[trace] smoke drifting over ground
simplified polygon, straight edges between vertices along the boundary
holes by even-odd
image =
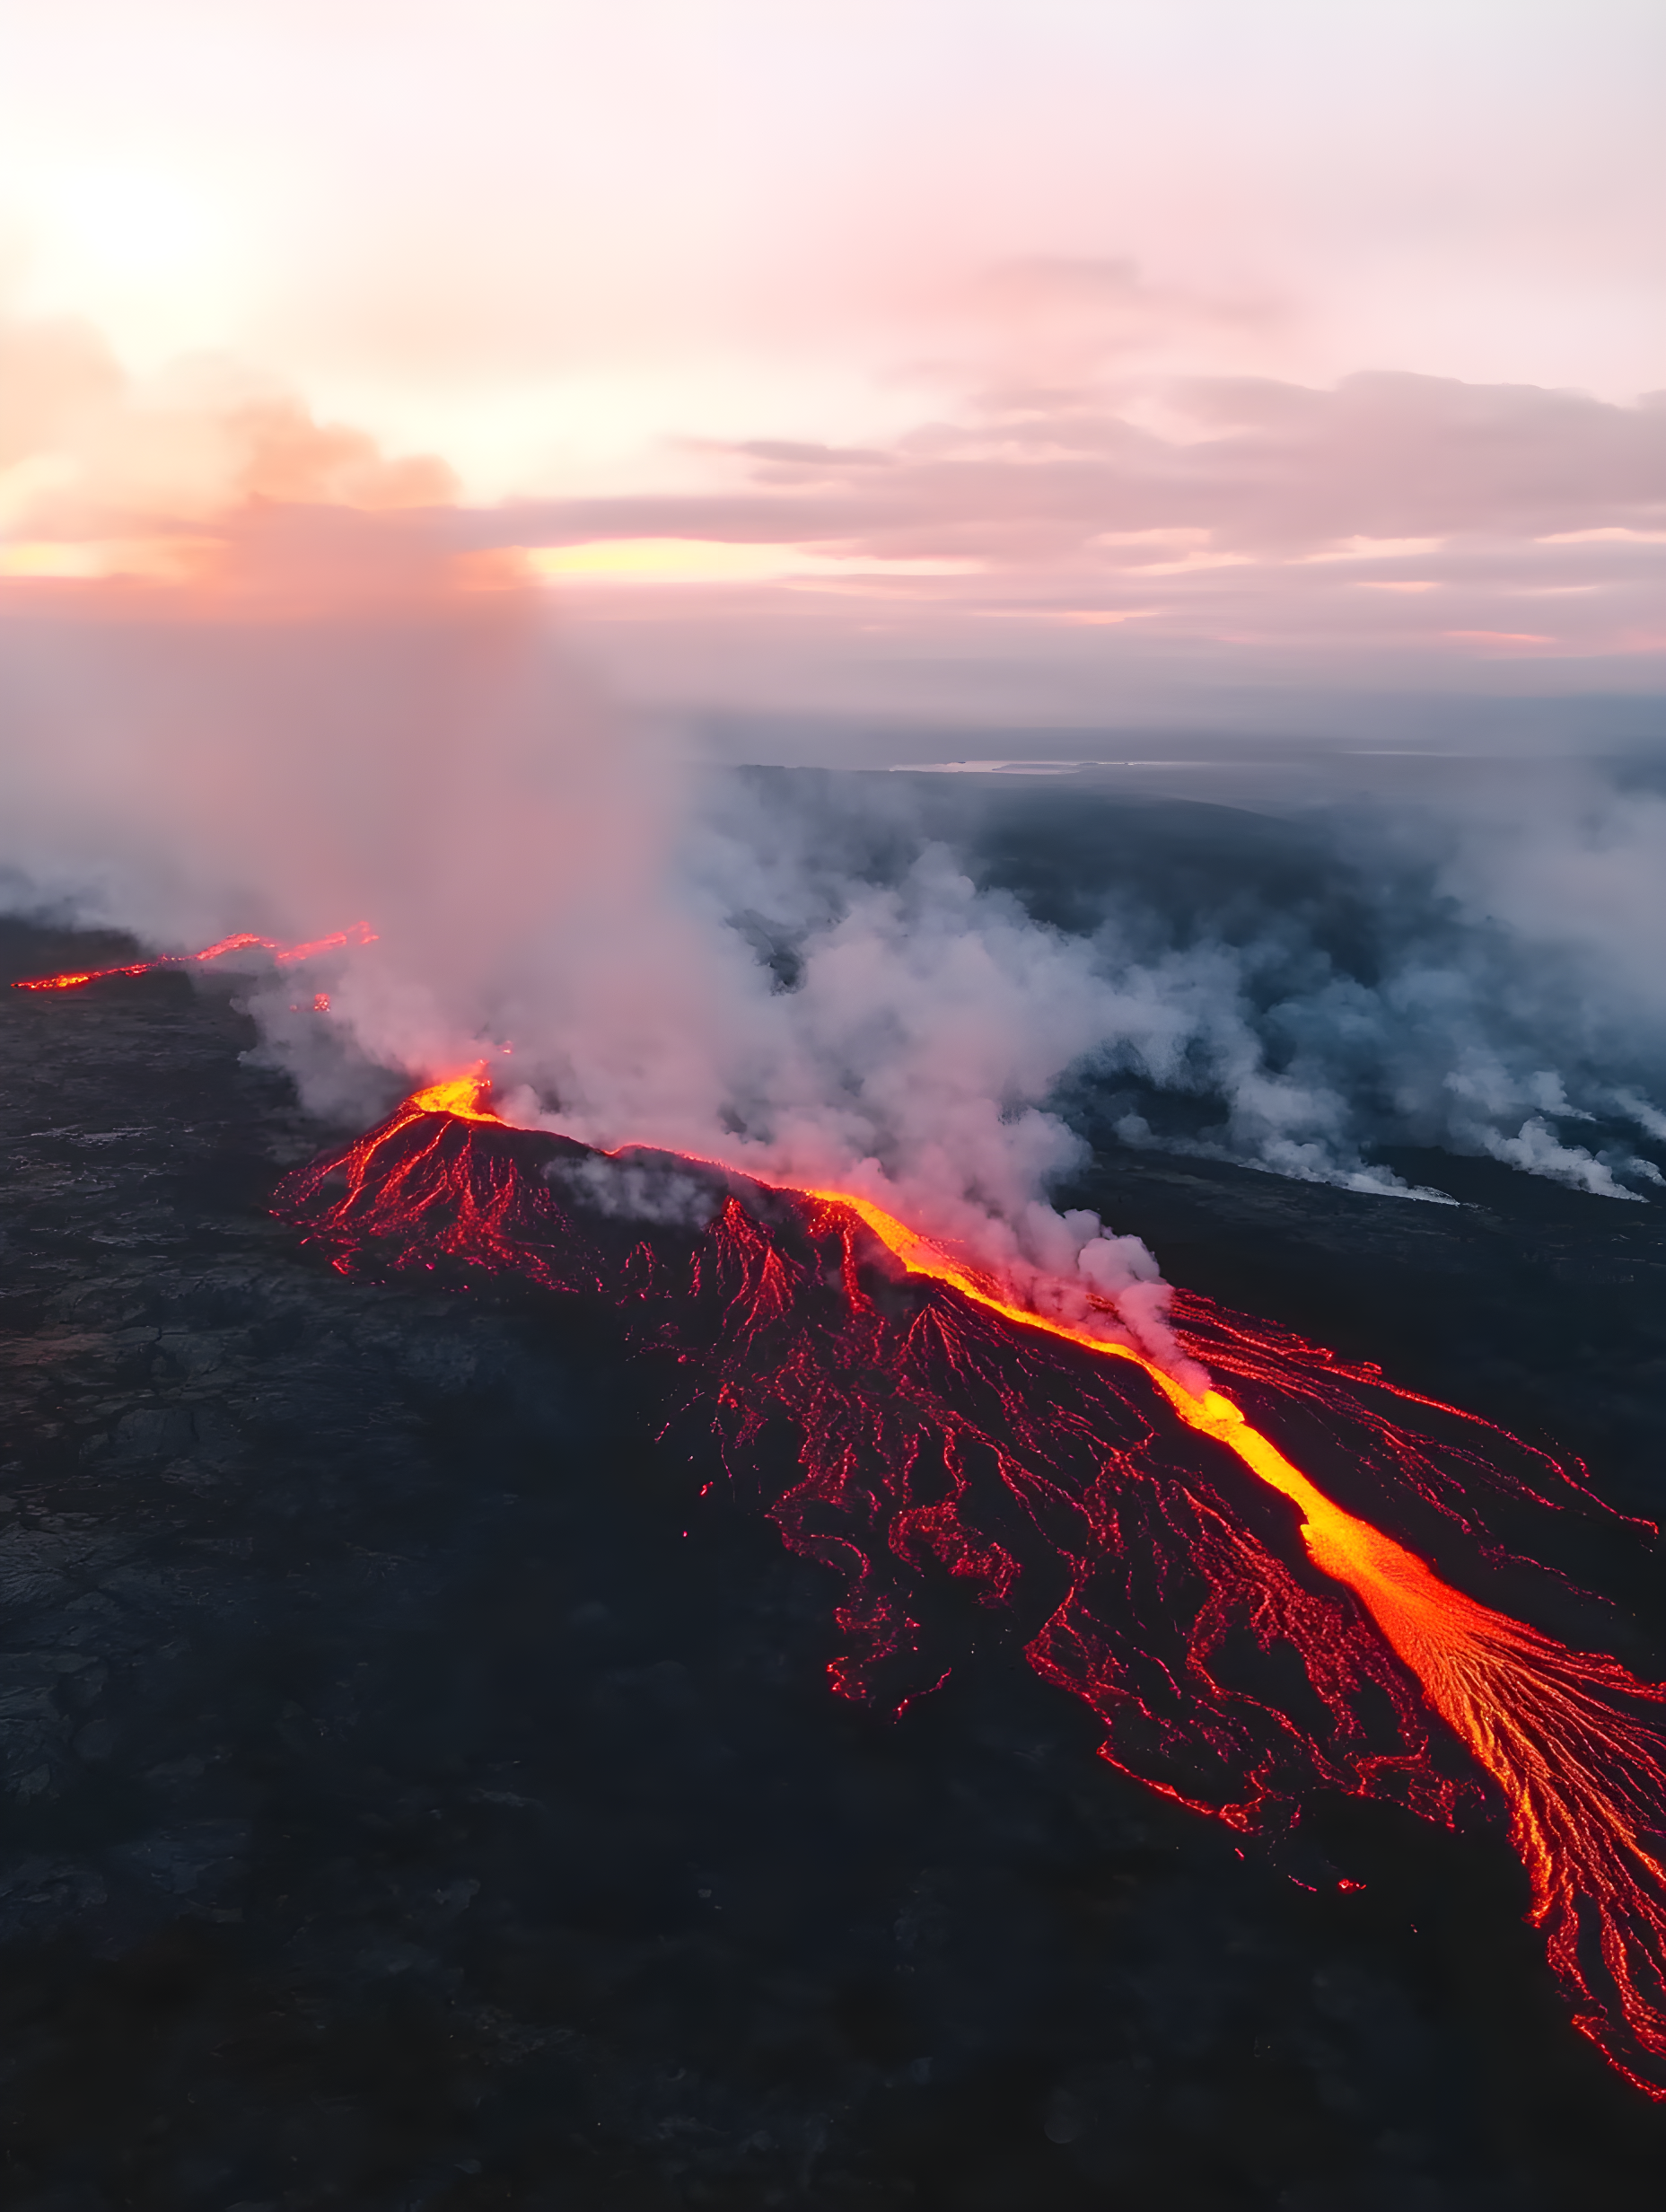
[[[824,1095],[833,1095],[838,1066],[873,1066],[860,1096],[896,1085],[890,1120],[925,1125],[943,1111],[933,1080],[970,1033],[979,1041],[963,1088],[998,1102],[1005,1131],[1043,1109],[1100,1140],[1211,1154],[1285,1175],[1405,1197],[1442,1198],[1437,1160],[1412,1172],[1402,1154],[1485,1155],[1609,1198],[1633,1199],[1662,1180],[1645,1146],[1666,1134],[1658,1103],[1666,1061],[1666,1005],[1653,959],[1666,871],[1666,803],[1638,766],[1497,764],[1462,781],[1436,761],[1391,795],[1291,808],[1286,769],[1281,813],[1118,796],[1092,777],[1022,788],[887,788],[883,780],[755,775],[726,804],[723,881],[756,882],[757,910],[743,919],[792,986],[791,1033],[824,1051]],[[1032,1124],[1027,1140],[1039,1175],[1061,1166]],[[1308,770],[1315,796],[1337,786],[1323,762]]]
[[[1280,804],[1269,812],[1114,801],[1100,790],[1039,789],[986,806],[975,835],[990,871],[1076,943],[1092,943],[1095,970],[1118,994],[1100,1045],[1075,1072],[1074,1105],[1123,1142],[1211,1153],[1282,1173],[1365,1189],[1407,1190],[1403,1152],[1486,1155],[1607,1198],[1630,1198],[1661,1180],[1640,1144],[1666,1131],[1657,1103],[1666,1058],[1662,986],[1650,948],[1659,942],[1666,819],[1657,773],[1645,764],[1429,761],[1376,774],[1372,796],[1337,797],[1349,781],[1321,761],[1265,779]]]
[[[328,1014],[287,976],[256,982],[250,999],[270,1055],[326,1114],[362,1119],[399,1083],[490,1062],[505,1110],[606,1146],[653,1142],[795,1181],[865,1189],[1053,1303],[1109,1294],[1135,1333],[1159,1341],[1163,1290],[1145,1248],[1048,1200],[1095,1144],[1171,1147],[1395,1198],[1441,1198],[1440,1153],[1483,1154],[1611,1199],[1634,1201],[1662,1180],[1646,1148],[1666,1137],[1666,988],[1654,959],[1666,873],[1666,798],[1639,776],[1590,767],[1500,772],[1447,794],[1258,812],[1129,798],[1088,785],[993,788],[967,779],[697,770],[609,712],[559,655],[530,594],[480,590],[411,522],[291,511],[242,526],[189,622],[156,618],[131,585],[79,593],[74,610],[11,625],[3,852],[13,908],[56,904],[176,947],[245,927],[299,939],[367,919],[379,941],[319,974]],[[300,603],[320,569],[328,575],[328,617]]]

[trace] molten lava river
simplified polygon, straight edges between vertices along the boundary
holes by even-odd
[[[509,1276],[559,1298],[607,1302],[669,1383],[669,1402],[714,1423],[732,1479],[758,1499],[787,1545],[838,1576],[837,1692],[895,1712],[947,1678],[921,1602],[932,1580],[957,1584],[1003,1625],[1038,1674],[1085,1702],[1105,1725],[1102,1757],[1153,1790],[1276,1846],[1319,1791],[1392,1800],[1445,1825],[1500,1802],[1574,2024],[1646,2096],[1666,2101],[1666,1690],[1494,1608],[1435,1574],[1422,1551],[1450,1552],[1471,1584],[1533,1565],[1497,1542],[1495,1522],[1604,1509],[1574,1469],[1458,1409],[1403,1390],[1302,1339],[1180,1292],[1173,1312],[1188,1374],[1230,1377],[1236,1394],[1180,1378],[1127,1340],[1042,1314],[859,1194],[776,1187],[714,1163],[636,1146],[611,1154],[501,1119],[481,1075],[421,1089],[370,1133],[285,1178],[275,1207],[346,1274],[423,1270],[457,1286]],[[296,948],[238,935],[188,958],[201,961],[260,945],[284,964],[369,937],[366,926]],[[45,991],[182,962],[173,959],[32,979],[13,988]],[[1327,1488],[1292,1462],[1275,1435],[1323,1460]]]
[[[837,1692],[896,1711],[946,1677],[927,1618],[929,1585],[960,1590],[1046,1680],[1088,1704],[1104,1725],[1103,1757],[1152,1789],[1276,1846],[1320,1791],[1394,1800],[1442,1824],[1501,1804],[1553,1966],[1579,2028],[1640,2091],[1666,2098],[1666,1694],[1608,1656],[1572,1648],[1442,1577],[1423,1555],[1438,1554],[1472,1587],[1532,1567],[1498,1544],[1494,1523],[1600,1508],[1574,1468],[1298,1339],[1179,1294],[1174,1312],[1186,1356],[1232,1387],[1195,1390],[1130,1344],[1038,1313],[863,1197],[782,1187],[644,1146],[609,1154],[501,1120],[472,1076],[418,1092],[376,1129],[286,1179],[276,1208],[346,1273],[422,1270],[455,1286],[509,1275],[557,1298],[608,1302],[678,1404],[715,1422],[732,1481],[759,1501],[786,1544],[838,1576]],[[1320,1466],[1322,1488],[1274,1438]]]

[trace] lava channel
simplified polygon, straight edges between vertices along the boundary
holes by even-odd
[[[289,966],[348,945],[361,946],[375,942],[375,934],[362,921],[349,929],[311,942],[285,946],[275,940],[250,933],[235,934],[197,951],[178,954],[163,954],[144,961],[92,970],[71,971],[14,981],[12,988],[27,991],[62,991],[117,977],[132,977],[158,970],[213,962],[238,952],[259,949],[269,953],[280,966]]]

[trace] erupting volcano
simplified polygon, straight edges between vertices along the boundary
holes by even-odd
[[[499,1119],[483,1078],[466,1076],[420,1090],[370,1134],[287,1178],[277,1207],[346,1273],[425,1269],[460,1286],[497,1276],[611,1305],[684,1414],[698,1404],[716,1425],[732,1480],[756,1497],[789,1546],[841,1577],[835,1689],[895,1710],[946,1679],[955,1643],[993,1616],[1008,1624],[1037,1673],[1084,1701],[1105,1724],[1104,1758],[1155,1791],[1276,1842],[1318,1791],[1390,1799],[1449,1825],[1485,1795],[1458,1747],[1501,1795],[1552,1962],[1580,2029],[1645,2094],[1666,2099],[1666,1694],[1609,1657],[1575,1650],[1451,1584],[1376,1519],[1443,1553],[1462,1544],[1471,1581],[1513,1566],[1476,1514],[1478,1487],[1506,1516],[1601,1509],[1574,1472],[1489,1425],[1183,1293],[1174,1309],[1185,1361],[1166,1365],[1121,1332],[1107,1301],[1083,1325],[1042,1313],[859,1194],[785,1188],[645,1145],[609,1154]],[[1293,1464],[1257,1420],[1319,1455],[1328,1483],[1378,1516],[1350,1510]],[[1197,1379],[1202,1367],[1233,1379],[1242,1401]]]

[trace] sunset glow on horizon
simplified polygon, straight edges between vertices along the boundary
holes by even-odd
[[[218,10],[175,0],[137,14],[75,0],[17,41],[0,106],[0,341],[13,399],[0,480],[0,592],[205,584],[272,507],[420,510],[429,559],[501,556],[492,577],[552,586],[623,696],[682,710],[732,705],[1092,721],[1184,688],[1206,654],[1215,686],[1468,685],[1501,661],[1551,690],[1652,689],[1662,647],[1653,606],[1665,499],[1657,143],[1645,102],[1662,57],[1662,19],[1638,4],[1342,12],[1293,0],[1251,13],[1214,0],[1153,8],[760,5],[428,8]],[[945,674],[966,654],[999,679]]]

